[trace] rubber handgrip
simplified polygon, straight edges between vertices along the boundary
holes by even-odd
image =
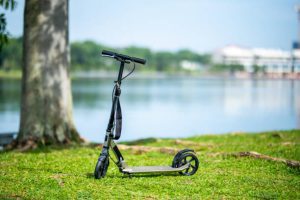
[[[145,61],[147,60],[134,57],[131,57],[132,61],[137,63],[145,65],[144,64],[147,62]]]
[[[130,61],[135,62],[141,64],[145,64],[146,62],[146,60],[144,59],[133,57],[128,56],[123,54],[120,54],[113,52],[105,50],[103,50],[102,53],[103,56],[110,56],[115,58],[119,58]]]
[[[115,56],[115,53],[110,51],[104,50],[102,51],[102,55],[107,56]]]

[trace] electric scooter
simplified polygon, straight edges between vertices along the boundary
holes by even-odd
[[[102,52],[102,56],[113,58],[120,62],[120,65],[117,79],[114,86],[112,94],[112,106],[110,116],[102,149],[95,168],[94,175],[96,179],[105,177],[109,164],[109,160],[110,156],[109,151],[111,149],[115,156],[117,160],[112,159],[118,167],[120,172],[124,174],[128,174],[130,176],[133,174],[160,173],[172,173],[177,172],[183,175],[189,176],[195,174],[198,169],[199,165],[199,161],[193,149],[185,149],[180,151],[176,154],[174,158],[171,166],[128,166],[125,161],[123,157],[114,140],[118,140],[121,136],[122,122],[122,114],[120,102],[121,89],[121,85],[122,81],[127,77],[134,71],[135,67],[135,63],[144,64],[146,63],[146,60],[125,55],[109,51],[103,50]],[[133,68],[127,75],[123,77],[123,72],[125,64],[128,64],[132,62],[133,64]]]

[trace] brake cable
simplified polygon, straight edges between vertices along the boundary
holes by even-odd
[[[126,76],[122,77],[121,81],[122,80],[123,80],[129,76],[131,74],[132,74],[135,69],[135,62],[131,62],[133,63],[133,68]]]

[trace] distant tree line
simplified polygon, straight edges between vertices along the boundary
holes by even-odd
[[[0,69],[7,71],[12,70],[21,70],[22,62],[22,38],[13,38],[15,39],[10,39],[8,44],[5,45],[0,53]]]
[[[209,54],[200,54],[193,52],[189,50],[180,50],[176,52],[172,52],[162,51],[154,52],[147,48],[137,47],[133,46],[122,48],[114,48],[93,42],[94,41],[86,41],[82,42],[74,42],[70,44],[71,50],[71,69],[79,71],[88,70],[116,70],[115,63],[110,59],[105,59],[101,58],[100,54],[101,50],[105,49],[115,51],[126,54],[136,57],[145,58],[147,61],[147,67],[138,69],[153,71],[177,71],[182,69],[181,66],[182,61],[189,61],[196,64],[208,66],[211,61]],[[9,44],[3,48],[3,50],[0,54],[0,69],[5,71],[16,70],[21,70],[22,56],[22,38],[13,38],[9,40]]]
[[[210,71],[215,72],[221,72],[225,71],[228,72],[233,73],[241,71],[244,71],[245,69],[243,65],[239,64],[226,64],[216,63],[214,64],[210,67]]]
[[[160,51],[156,52],[152,51],[148,48],[145,48],[133,46],[122,48],[115,48],[96,43],[92,41],[85,41],[81,42],[75,42],[71,43],[71,70],[74,71],[101,70],[111,71],[117,69],[113,60],[101,58],[100,54],[103,49],[115,51],[136,57],[145,58],[147,61],[147,67],[137,68],[137,70],[167,72],[176,72],[184,70],[182,67],[182,61],[188,61],[197,64],[200,66],[207,66],[206,70],[215,73],[224,72],[229,72],[233,73],[239,71],[245,71],[244,66],[239,64],[229,64],[213,63],[211,60],[211,55],[207,54],[199,54],[189,50],[185,49],[174,52]],[[4,47],[0,53],[0,70],[8,71],[13,70],[21,70],[22,56],[22,37],[18,38],[14,38],[10,39],[8,44]]]

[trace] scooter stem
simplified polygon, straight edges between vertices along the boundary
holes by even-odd
[[[124,61],[121,61],[118,75],[117,83],[120,85],[121,85],[122,78],[123,74],[124,66],[125,65]]]

